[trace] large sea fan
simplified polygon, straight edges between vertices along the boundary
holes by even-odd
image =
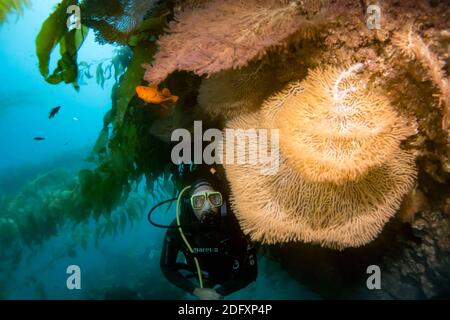
[[[245,152],[237,153],[236,159],[225,159],[224,166],[232,190],[231,203],[243,229],[255,240],[265,243],[280,243],[294,241],[318,243],[325,247],[341,249],[361,246],[373,240],[379,233],[384,225],[399,209],[403,196],[412,189],[416,175],[413,154],[400,148],[400,141],[413,132],[382,96],[367,91],[361,82],[351,78],[361,65],[355,65],[345,70],[332,68],[314,70],[304,81],[295,83],[267,101],[259,112],[241,115],[228,122],[226,129],[255,130],[258,136],[245,145]],[[272,175],[261,174],[267,164],[261,162],[239,161],[251,158],[259,146],[261,134],[256,128],[266,128],[279,129],[280,144],[279,169]],[[227,136],[225,144],[230,143]]]
[[[281,151],[289,155],[286,160],[309,180],[317,182],[333,182],[337,184],[351,180],[357,180],[370,169],[389,160],[399,147],[401,141],[416,132],[413,124],[409,124],[396,113],[385,96],[367,87],[365,83],[354,77],[356,72],[362,68],[363,64],[356,64],[345,70],[332,68],[312,70],[304,81],[291,84],[288,88],[270,98],[265,104],[262,111],[270,125],[280,129],[280,143]]]
[[[266,0],[249,0],[245,1],[227,0],[214,0],[200,7],[188,8],[176,15],[175,20],[169,26],[169,33],[161,37],[158,42],[160,47],[159,51],[154,57],[153,65],[143,65],[147,70],[144,79],[153,84],[157,84],[165,79],[171,73],[176,70],[192,71],[198,75],[211,75],[223,70],[242,67],[246,65],[252,60],[262,56],[271,48],[284,44],[294,35],[298,35],[303,38],[311,38],[316,35],[318,22],[307,18],[309,12],[314,10],[302,4],[306,1]]]

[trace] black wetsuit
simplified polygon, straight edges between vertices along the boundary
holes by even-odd
[[[194,259],[196,255],[202,272],[203,286],[210,288],[220,285],[216,290],[220,295],[225,296],[241,289],[257,279],[257,267],[255,249],[248,237],[243,234],[236,219],[231,213],[226,203],[220,208],[220,218],[217,224],[207,225],[201,224],[194,215],[190,206],[185,203],[181,207],[180,221],[185,235],[195,254],[190,253],[181,236],[178,228],[168,229],[164,241],[161,258],[161,268],[163,273],[172,284],[192,294],[199,285],[194,283],[198,277]],[[186,263],[177,262],[178,252],[183,252]],[[189,272],[188,277],[182,273],[183,269]],[[176,219],[171,224],[176,227]]]

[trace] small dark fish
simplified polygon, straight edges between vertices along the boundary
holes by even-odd
[[[37,141],[42,141],[46,139],[43,137],[34,137],[33,139]]]
[[[58,106],[52,109],[51,110],[49,114],[49,117],[47,118],[51,119],[57,115],[61,108],[61,106]]]

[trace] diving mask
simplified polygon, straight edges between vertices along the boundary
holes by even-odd
[[[209,200],[210,206],[214,208],[222,206],[223,200],[222,195],[221,193],[217,191],[212,191],[214,192],[206,192],[192,195],[191,198],[191,204],[193,209],[198,210],[203,208],[207,200],[208,202]]]

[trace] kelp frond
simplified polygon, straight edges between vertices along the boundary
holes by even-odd
[[[30,5],[30,0],[2,0],[0,3],[0,24],[6,21],[8,14],[13,13],[15,13],[19,15],[22,14],[24,9]]]
[[[62,82],[67,83],[72,83],[77,91],[79,87],[77,83],[78,75],[77,54],[87,35],[88,29],[83,26],[79,29],[68,31],[65,22],[67,18],[67,8],[71,5],[75,5],[79,2],[75,0],[63,0],[57,7],[53,13],[46,19],[36,39],[36,52],[38,59],[40,72],[47,82],[53,84],[57,84]],[[49,63],[51,54],[58,45],[60,50],[60,58],[55,69],[52,74],[49,74]]]

